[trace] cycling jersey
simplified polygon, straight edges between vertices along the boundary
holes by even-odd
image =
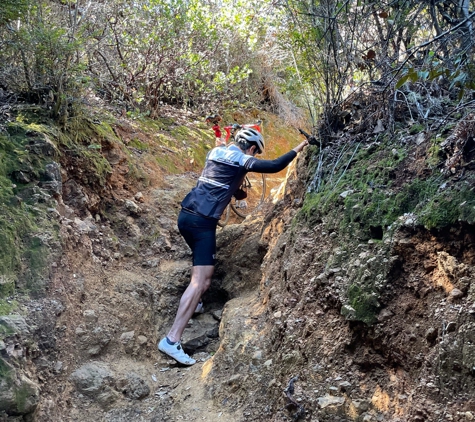
[[[275,160],[259,160],[249,155],[247,155],[237,146],[233,144],[226,148],[220,147],[212,149],[208,154],[204,168],[196,186],[192,190],[184,199],[181,204],[184,209],[190,212],[201,215],[208,218],[219,219],[222,213],[230,201],[232,196],[242,183],[247,172],[252,171],[260,173],[274,173],[283,170],[295,157],[298,154],[293,150]]]

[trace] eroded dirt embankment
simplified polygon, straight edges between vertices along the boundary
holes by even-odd
[[[292,187],[264,220],[259,241],[266,249],[259,289],[245,299],[233,301],[241,309],[225,312],[222,334],[223,351],[214,357],[214,377],[224,379],[228,371],[234,371],[233,384],[214,393],[220,400],[232,393],[244,403],[247,420],[285,421],[299,418],[305,408],[304,420],[337,421],[412,421],[473,420],[475,413],[474,391],[475,387],[474,368],[475,289],[474,284],[475,233],[472,225],[460,223],[443,230],[428,230],[415,225],[411,216],[406,216],[396,230],[377,241],[362,242],[339,231],[335,221],[324,219],[311,227],[293,222],[304,186],[295,176],[288,181]],[[365,279],[376,280],[379,293],[377,308],[371,308],[362,293],[358,303],[366,304],[368,313],[377,309],[376,321],[369,326],[352,318],[353,309],[348,303],[348,289]],[[299,377],[294,386],[293,402],[287,395],[290,380]]]

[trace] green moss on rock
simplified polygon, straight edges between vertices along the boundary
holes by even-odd
[[[376,294],[370,289],[354,284],[348,288],[348,295],[349,303],[354,312],[354,319],[361,321],[369,325],[373,324],[376,320],[379,309],[379,305]]]

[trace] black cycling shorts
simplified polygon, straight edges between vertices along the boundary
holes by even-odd
[[[187,211],[182,209],[178,217],[178,227],[180,232],[191,249],[193,254],[193,266],[202,266],[215,265],[216,245],[216,230],[218,220],[204,217]]]

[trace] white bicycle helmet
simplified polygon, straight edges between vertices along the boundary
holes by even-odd
[[[251,128],[244,128],[237,133],[235,137],[235,142],[239,143],[240,142],[248,142],[257,146],[258,154],[264,153],[265,145],[264,139],[261,133],[255,129]]]

